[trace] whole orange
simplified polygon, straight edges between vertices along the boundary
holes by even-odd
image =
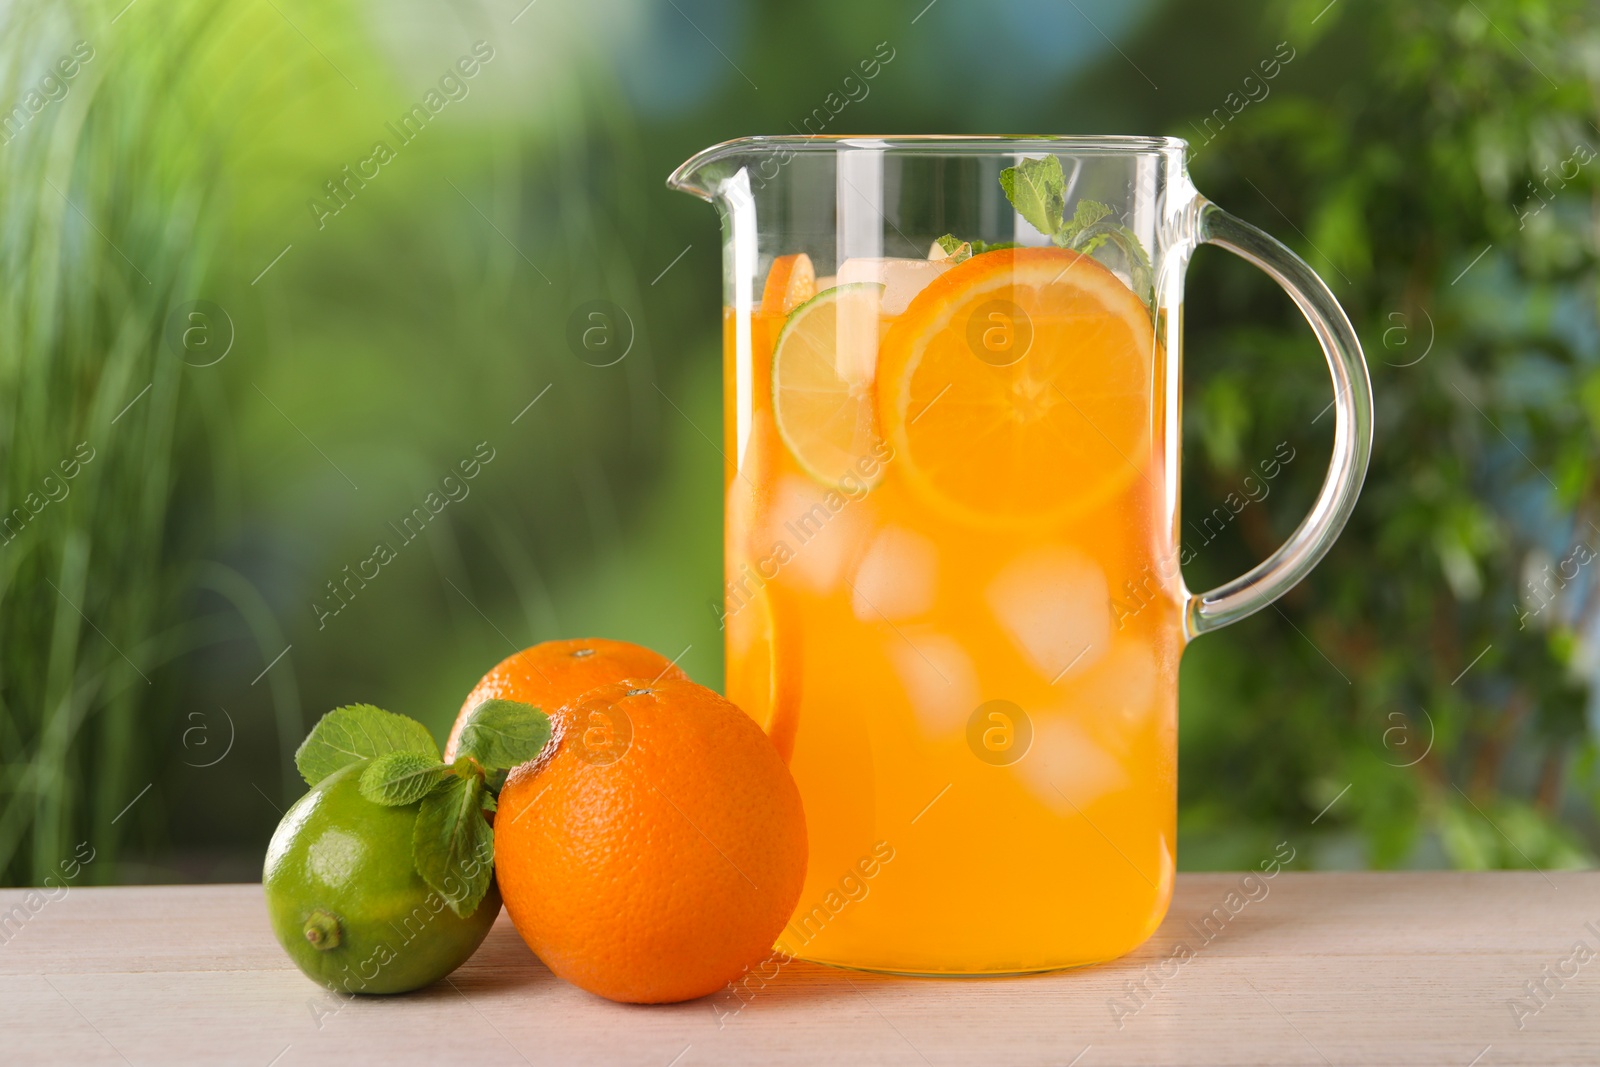
[[[513,700],[539,707],[555,720],[561,709],[597,686],[627,678],[687,680],[687,675],[659,653],[638,645],[601,638],[585,638],[547,641],[518,652],[501,662],[481,679],[463,704],[448,739],[444,757],[447,762],[455,758],[459,738],[470,712],[484,701],[494,699]]]
[[[767,735],[741,709],[710,689],[680,679],[644,680],[602,686],[583,697],[560,722],[561,734],[541,760],[513,770],[499,796],[495,833],[496,876],[508,912],[526,942],[554,973],[587,990],[616,1001],[654,1003],[687,1000],[719,990],[769,953],[799,898],[806,866],[807,838],[799,791]]]

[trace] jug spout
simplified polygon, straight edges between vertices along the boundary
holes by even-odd
[[[708,147],[681,164],[667,179],[667,186],[715,204],[740,190],[747,191],[753,186],[758,187],[774,176],[793,149],[793,138],[755,136],[728,141]],[[742,172],[746,176],[742,182],[737,179]]]
[[[718,189],[726,178],[726,168],[716,164],[724,162],[738,141],[727,141],[698,151],[682,162],[667,180],[667,189],[674,189],[715,204]]]
[[[792,162],[805,155],[816,157],[815,162],[827,162],[830,167],[837,157],[860,152],[865,157],[879,157],[894,145],[880,137],[802,135],[798,136],[751,136],[728,141],[708,147],[681,164],[666,181],[669,188],[685,192],[715,204],[734,204],[776,181]],[[787,179],[802,185],[821,180],[823,172],[815,166],[800,168],[803,177]],[[834,185],[831,168],[824,185]],[[876,173],[871,164],[866,167]]]

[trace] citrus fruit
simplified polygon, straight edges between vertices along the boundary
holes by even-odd
[[[448,975],[473,953],[486,936],[500,909],[500,898],[494,886],[471,914],[460,918],[417,872],[413,857],[413,835],[419,804],[388,807],[362,798],[357,783],[369,761],[359,761],[330,774],[291,807],[273,835],[266,857],[263,882],[270,918],[276,936],[297,966],[308,976],[331,989],[352,993],[396,993],[420,988]]]
[[[877,377],[877,415],[908,481],[921,496],[947,516],[979,526],[1031,526],[1063,521],[1098,505],[1139,476],[1148,461],[1157,346],[1147,308],[1118,277],[1089,257],[1057,248],[1015,248],[983,253],[955,266],[927,286],[890,327],[881,346]]]
[[[509,912],[523,938],[553,972],[586,990],[617,1001],[653,1003],[687,1000],[718,990],[769,953],[798,899],[806,867],[807,837],[798,789],[768,737],[743,711],[713,691],[683,679],[629,680],[595,689],[576,704],[576,719],[611,724],[599,739],[590,730],[567,730],[545,758],[513,770],[499,796],[495,835],[496,875]]]
[[[813,297],[817,291],[815,270],[810,257],[802,253],[777,257],[770,268],[764,287],[761,307],[762,313],[785,315]]]
[[[796,610],[785,599],[777,586],[770,584],[758,589],[753,597],[730,610],[725,617],[728,651],[725,682],[726,696],[750,715],[770,738],[786,764],[791,757],[798,724],[802,673],[800,647],[803,636]]]
[[[793,311],[776,341],[771,380],[775,419],[782,440],[808,474],[830,487],[873,467],[869,459],[879,441],[873,401],[873,381],[878,352],[883,285],[873,283],[853,283],[829,288]]]
[[[502,661],[479,681],[463,704],[447,742],[444,758],[447,763],[455,759],[461,733],[471,712],[483,701],[494,699],[512,700],[538,707],[554,719],[561,708],[596,686],[628,677],[647,679],[687,679],[687,675],[659,653],[635,644],[600,638],[547,641],[523,650]]]

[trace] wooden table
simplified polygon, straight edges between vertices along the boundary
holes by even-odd
[[[259,885],[75,889],[27,914],[24,890],[0,890],[0,1063],[310,1065],[314,1063],[633,1064],[661,1067],[714,1063],[857,1064],[1392,1064],[1467,1065],[1600,1063],[1600,873],[1285,873],[1239,897],[1239,874],[1181,874],[1172,911],[1158,934],[1137,952],[1112,964],[1044,977],[971,980],[898,979],[793,962],[746,1004],[729,994],[667,1007],[622,1006],[599,1000],[556,979],[530,954],[503,915],[482,949],[446,983],[402,997],[339,999],[297,973],[270,935]],[[1193,924],[1210,913],[1209,939]],[[4,922],[18,905],[28,917]],[[1527,982],[1548,990],[1535,1000]]]

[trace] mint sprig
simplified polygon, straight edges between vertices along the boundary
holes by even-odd
[[[365,763],[358,782],[359,793],[370,802],[392,807],[418,805],[412,845],[413,861],[421,878],[464,918],[480,905],[493,877],[493,832],[483,813],[497,810],[496,790],[506,771],[538,757],[551,737],[550,720],[540,709],[515,701],[491,700],[474,707],[463,730],[456,761],[445,765],[429,730],[417,721],[367,705],[342,706],[322,717],[295,755],[297,766],[310,785],[353,763]]]
[[[1066,179],[1059,157],[1049,155],[1036,159],[1025,159],[1001,172],[998,180],[1017,214],[1056,245],[1088,256],[1109,245],[1120,253],[1132,288],[1149,309],[1153,304],[1153,273],[1147,252],[1134,232],[1117,222],[1111,207],[1094,200],[1078,199],[1070,217],[1066,213]],[[949,233],[936,240],[948,259],[958,264],[970,256],[1016,245],[1012,242],[992,243],[965,241]]]
[[[427,728],[415,720],[364,704],[335,708],[320,719],[295,754],[296,767],[309,785],[316,785],[329,775],[353,763],[397,752],[408,752],[439,759],[439,750]]]
[[[1079,199],[1070,218],[1065,215],[1065,176],[1058,156],[1048,155],[1038,159],[1025,159],[1016,166],[1002,171],[1000,177],[1002,187],[1018,213],[1059,247],[1090,255],[1109,244],[1121,253],[1132,289],[1149,308],[1153,303],[1153,273],[1148,255],[1139,239],[1131,230],[1117,222],[1111,207],[1096,201]]]

